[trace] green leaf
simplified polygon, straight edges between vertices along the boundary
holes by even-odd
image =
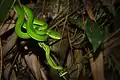
[[[104,38],[104,37],[101,32],[99,25],[98,26],[97,22],[93,22],[88,19],[87,20],[85,27],[85,31],[88,38],[93,47],[93,52],[95,52],[98,48],[102,42]]]
[[[5,19],[10,9],[14,4],[16,0],[0,0],[0,22],[3,22]]]

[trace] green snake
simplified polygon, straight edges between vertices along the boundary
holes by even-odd
[[[22,8],[17,5],[15,5],[14,8],[15,12],[16,12],[18,17],[17,20],[15,27],[15,31],[18,36],[19,37],[25,39],[33,38],[34,39],[38,41],[38,45],[45,50],[46,54],[46,58],[49,65],[53,68],[59,70],[63,70],[63,67],[57,65],[54,61],[50,55],[50,47],[44,43],[45,40],[46,42],[49,37],[55,39],[61,39],[61,37],[60,33],[56,32],[58,31],[48,29],[48,26],[46,22],[38,19],[35,17],[34,17],[32,12],[29,8],[24,5],[22,5]],[[22,28],[26,30],[26,32],[24,32],[23,33]],[[27,20],[25,20],[25,16],[27,16]]]

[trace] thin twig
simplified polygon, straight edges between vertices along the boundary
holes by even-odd
[[[13,61],[10,68],[10,72],[8,76],[9,79],[10,77],[11,74],[10,74],[12,71],[13,66],[15,63],[19,55],[19,52],[17,52]]]
[[[50,27],[50,29],[52,29],[59,24],[64,20],[65,20],[66,17],[63,18]],[[69,17],[71,15],[76,12],[76,10],[72,12],[70,12],[72,13],[65,15]]]
[[[109,40],[114,36],[120,31],[120,28],[118,29],[111,35],[104,40],[103,43],[107,42]]]
[[[58,19],[62,16],[64,16],[62,15],[66,12],[65,9],[66,9],[67,11],[68,7],[67,8],[68,4],[65,8],[62,8],[64,9],[60,12],[58,14],[55,18],[51,21],[49,26],[51,26],[51,25],[54,21]]]
[[[57,13],[59,13],[60,7],[60,0],[57,0]]]
[[[43,3],[41,15],[45,14],[44,13],[45,8],[46,0],[43,0]]]

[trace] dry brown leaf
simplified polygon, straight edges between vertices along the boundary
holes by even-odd
[[[5,66],[4,70],[4,74],[3,74],[5,79],[8,80],[18,80],[17,79],[14,69],[13,68],[11,72],[11,66],[13,66],[9,63]],[[9,79],[9,75],[10,75],[10,79]]]
[[[90,1],[88,0],[83,0],[84,5],[87,11],[88,15],[90,19],[95,21],[95,17],[93,13],[92,7],[93,7]]]
[[[12,47],[16,44],[17,36],[15,32],[8,38],[7,43],[8,44],[4,45],[3,50],[3,56],[5,56]]]
[[[103,53],[102,51],[94,61],[93,58],[90,58],[90,64],[93,78],[93,80],[105,80],[104,75],[104,65],[103,60],[104,62],[103,57]],[[90,53],[90,55],[91,55],[91,54]]]
[[[8,78],[11,68],[12,65],[10,63],[6,64],[6,65],[4,69],[4,74],[3,74],[5,79],[8,80]]]
[[[30,55],[25,55],[25,58],[28,65],[35,76],[37,80],[41,80],[40,66],[39,62],[36,55],[32,54]]]
[[[71,74],[70,72],[69,76],[70,74],[70,78],[74,78],[77,79],[81,76],[83,75],[80,75],[81,71],[83,68],[83,64],[81,62],[84,58],[83,54],[82,56],[82,51],[77,49],[76,50],[75,49],[72,57],[69,53],[68,55],[67,62],[67,68],[70,69]],[[71,62],[73,57],[74,57],[74,62],[73,63]]]
[[[12,24],[7,23],[2,26],[0,26],[1,27],[0,31],[0,35],[2,35],[6,32],[13,28],[14,28],[15,24],[11,23]]]
[[[15,20],[17,17],[17,16],[14,10],[10,10],[12,11],[9,13],[10,18],[11,16],[13,20],[9,20],[4,23],[0,24],[0,35],[2,35],[6,32],[13,28],[14,28],[15,24]]]

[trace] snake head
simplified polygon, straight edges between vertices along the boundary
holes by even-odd
[[[62,37],[60,33],[54,30],[52,30],[48,29],[47,31],[47,35],[52,38],[55,39],[61,39]]]

